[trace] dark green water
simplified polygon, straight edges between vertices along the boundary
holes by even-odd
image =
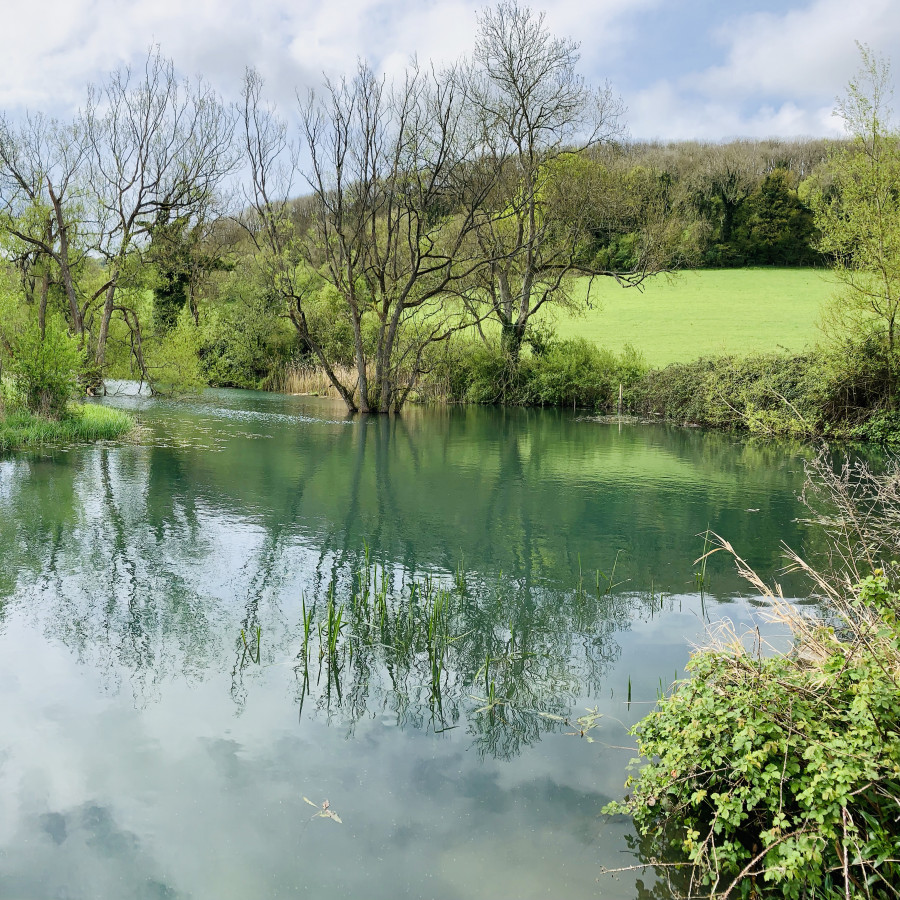
[[[702,640],[705,619],[757,624],[761,611],[722,555],[710,560],[706,596],[696,594],[693,572],[706,527],[724,535],[766,577],[780,567],[779,540],[804,545],[797,494],[802,481],[802,457],[790,450],[685,429],[600,425],[557,412],[411,409],[400,420],[347,420],[326,400],[222,391],[183,405],[122,397],[108,401],[135,409],[149,434],[141,445],[90,447],[0,458],[0,898],[206,898],[323,897],[396,898],[667,897],[652,871],[601,878],[599,868],[637,863],[629,822],[602,818],[601,806],[622,794],[631,741],[625,732],[683,668],[693,642]],[[324,619],[329,595],[344,617],[335,654],[320,658],[315,640],[303,665],[303,603]],[[436,676],[423,632],[424,588],[409,601],[410,583],[448,588],[440,666]],[[392,581],[382,612],[357,598],[368,546],[370,572]],[[584,739],[570,723],[590,708],[604,715]],[[318,815],[304,797],[339,814],[342,824]]]

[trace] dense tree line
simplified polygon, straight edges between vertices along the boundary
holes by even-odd
[[[679,142],[665,144],[639,143],[603,148],[602,156],[628,170],[633,178],[639,173],[650,173],[663,180],[689,227],[693,244],[686,249],[689,264],[700,267],[821,265],[827,261],[818,250],[818,237],[809,195],[813,185],[818,183],[832,155],[845,146],[845,142],[817,139],[781,141],[773,140],[736,140],[719,143]],[[629,251],[606,240],[599,248],[612,253]]]

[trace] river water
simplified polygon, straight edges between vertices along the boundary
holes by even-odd
[[[780,540],[802,549],[805,537],[797,495],[804,475],[801,451],[688,429],[581,422],[569,411],[410,408],[401,418],[349,419],[329,400],[212,390],[196,401],[170,402],[121,394],[106,401],[135,411],[144,428],[141,443],[17,453],[0,459],[0,895],[4,898],[369,898],[665,898],[669,894],[652,869],[607,876],[600,869],[641,863],[630,821],[600,815],[605,802],[621,796],[634,744],[627,732],[677,676],[711,624],[727,620],[739,633],[756,626],[776,644],[784,640],[722,553],[710,558],[700,593],[696,574],[706,528],[723,535],[767,579],[781,568]]]

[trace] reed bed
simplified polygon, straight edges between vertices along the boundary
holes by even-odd
[[[267,385],[268,389],[279,393],[316,396],[340,399],[340,395],[331,383],[323,367],[304,364],[290,364],[272,374]],[[337,365],[332,369],[343,384],[356,384],[357,374],[354,367]]]
[[[272,374],[265,384],[267,390],[280,393],[341,399],[331,382],[322,366],[291,363]],[[438,374],[430,373],[426,376],[417,378],[410,398],[419,403],[444,403],[453,402],[454,396],[452,380],[449,374],[444,373]],[[335,365],[333,370],[341,382],[348,385],[354,385],[354,398],[359,401],[357,370],[351,366]],[[366,371],[371,384],[374,380],[374,367]]]
[[[467,724],[479,753],[505,758],[554,729],[584,737],[596,724],[575,719],[570,710],[583,685],[598,685],[612,655],[605,639],[632,617],[635,604],[653,602],[617,591],[621,581],[615,577],[615,560],[607,572],[592,570],[561,603],[554,590],[552,602],[504,578],[482,580],[462,563],[439,575],[396,568],[377,559],[365,544],[355,556],[333,570],[298,599],[297,621],[288,644],[293,648],[283,663],[294,670],[300,712],[345,717],[351,724],[375,708],[393,711],[400,722],[413,722],[436,733]],[[260,639],[255,626],[237,638],[237,669],[252,667],[260,658]]]

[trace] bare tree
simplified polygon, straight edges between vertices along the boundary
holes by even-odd
[[[497,177],[493,162],[483,154],[482,134],[473,126],[459,69],[439,71],[420,69],[413,61],[400,82],[390,85],[361,63],[354,78],[326,83],[321,99],[312,94],[301,108],[303,130],[312,157],[308,176],[315,202],[313,254],[318,255],[322,275],[340,294],[353,330],[359,407],[362,412],[400,410],[422,368],[425,350],[465,326],[468,319],[452,295],[484,262],[474,237],[484,221],[486,199]]]
[[[246,206],[237,220],[252,244],[251,262],[258,276],[294,326],[303,345],[311,351],[350,410],[356,410],[352,386],[345,385],[337,375],[310,322],[309,305],[321,281],[307,264],[307,253],[304,244],[304,231],[296,220],[296,203],[292,201],[299,150],[288,134],[288,126],[274,107],[266,104],[262,96],[263,80],[255,70],[248,69],[244,80],[241,124],[243,149],[249,177],[249,186],[244,196]]]
[[[90,162],[90,180],[97,208],[96,246],[107,261],[107,277],[95,352],[96,364],[102,373],[111,317],[118,309],[140,347],[140,323],[136,311],[117,304],[117,292],[127,280],[127,262],[144,248],[161,213],[174,218],[191,217],[208,204],[222,180],[236,165],[232,147],[233,118],[206,82],[179,81],[171,61],[162,56],[158,48],[151,48],[142,69],[136,72],[127,67],[114,72],[102,87],[90,89],[84,119]],[[143,375],[149,375],[139,357]]]
[[[644,278],[645,271],[621,272],[595,271],[587,260],[579,258],[578,249],[594,198],[569,194],[565,203],[550,203],[553,181],[572,174],[569,166],[579,152],[621,135],[623,107],[608,85],[592,91],[577,72],[578,43],[552,36],[545,26],[544,14],[536,14],[512,0],[505,0],[481,13],[476,47],[469,80],[469,99],[481,119],[487,153],[504,160],[492,195],[493,216],[479,234],[482,255],[489,262],[486,279],[468,297],[474,309],[486,301],[501,325],[504,347],[517,357],[530,318],[548,302],[567,302],[570,277],[582,273],[612,275],[629,284]],[[563,199],[557,190],[555,200]]]
[[[70,326],[74,334],[82,336],[84,310],[79,299],[73,270],[84,260],[85,251],[83,223],[85,212],[82,194],[85,156],[84,134],[78,124],[62,123],[39,114],[28,114],[19,127],[0,117],[0,226],[19,243],[11,253],[19,264],[26,285],[26,295],[33,294],[34,282],[40,279],[39,322],[42,335],[45,327],[48,295],[52,278],[58,278],[64,289],[69,309]]]

